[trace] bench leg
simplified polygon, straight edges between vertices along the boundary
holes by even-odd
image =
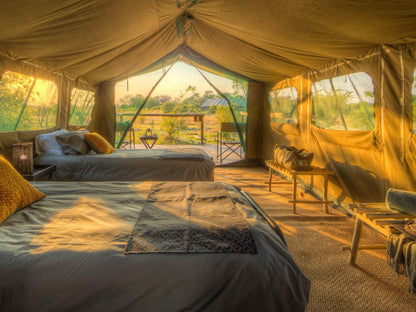
[[[359,244],[361,234],[362,226],[362,221],[358,218],[356,218],[356,220],[353,237],[352,241],[351,250],[349,261],[349,264],[354,265],[355,265]]]
[[[269,168],[269,178],[268,182],[269,186],[269,192],[271,192],[271,188],[272,180],[273,170],[271,166]]]
[[[324,192],[323,196],[324,204],[324,209],[325,213],[329,213],[328,208],[327,195],[328,191],[327,193],[328,185],[328,175],[324,175]]]
[[[297,184],[297,176],[298,175],[294,174],[292,176],[293,181],[292,194],[292,213],[296,214],[296,202]]]

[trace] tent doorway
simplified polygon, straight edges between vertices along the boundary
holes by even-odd
[[[218,75],[185,63],[180,61],[161,69],[126,79],[116,84],[116,146],[120,147],[130,132],[136,131],[136,148],[144,148],[139,138],[149,129],[158,137],[157,145],[169,146],[174,145],[203,145],[208,149],[216,144],[217,135],[221,122],[234,122],[239,131],[237,138],[241,143],[245,152],[246,141],[247,97],[248,80],[231,75]]]

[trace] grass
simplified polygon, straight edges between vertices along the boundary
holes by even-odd
[[[136,143],[139,143],[140,136],[144,135],[147,129],[151,129],[153,134],[155,134],[159,137],[158,144],[166,145],[170,145],[174,144],[179,145],[193,145],[201,143],[201,122],[198,121],[194,121],[193,117],[171,117],[149,116],[139,116],[133,124],[133,128],[136,133]],[[204,117],[204,136],[206,144],[215,144],[216,135],[219,129],[219,125],[215,114],[211,114],[207,112]],[[116,132],[116,141],[120,140],[121,132]],[[163,113],[161,112],[151,112],[154,113]]]

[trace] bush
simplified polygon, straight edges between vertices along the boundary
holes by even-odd
[[[176,143],[180,140],[178,140],[179,136],[181,130],[186,130],[187,126],[185,121],[186,120],[173,117],[163,117],[161,125],[161,129],[166,132],[167,135],[164,138],[167,142],[172,143]]]
[[[233,120],[232,115],[228,106],[218,106],[216,109],[216,118],[219,126],[221,123],[222,122],[232,122]]]

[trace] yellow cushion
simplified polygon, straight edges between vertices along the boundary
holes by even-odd
[[[85,133],[84,136],[85,140],[87,143],[96,153],[101,154],[107,154],[111,153],[115,151],[114,147],[103,137],[99,134],[94,132],[92,133]]]
[[[26,181],[4,157],[0,154],[0,224],[17,210],[24,207],[45,196],[46,195],[39,191]]]

